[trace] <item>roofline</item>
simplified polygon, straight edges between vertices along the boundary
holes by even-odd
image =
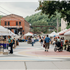
[[[6,17],[12,15],[14,15],[22,18],[24,17],[14,14],[10,14],[5,16],[4,16],[1,18]]]

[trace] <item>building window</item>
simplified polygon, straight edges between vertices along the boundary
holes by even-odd
[[[16,26],[18,26],[18,22],[16,22]]]
[[[19,22],[19,26],[21,26],[21,22]]]
[[[8,22],[8,27],[10,24],[10,22]]]
[[[5,20],[5,25],[7,25],[7,22]]]

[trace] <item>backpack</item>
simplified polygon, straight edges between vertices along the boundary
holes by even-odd
[[[42,42],[43,42],[42,38],[41,41]]]
[[[15,40],[13,38],[13,44],[15,44]]]

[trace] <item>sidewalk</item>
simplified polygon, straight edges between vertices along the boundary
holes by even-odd
[[[0,70],[70,70],[70,60],[69,62],[65,61],[66,62],[0,62]]]

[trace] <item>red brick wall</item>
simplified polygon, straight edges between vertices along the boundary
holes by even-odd
[[[30,30],[30,26],[28,22],[26,20],[24,24],[25,28],[24,26],[25,30],[25,34],[29,32]]]
[[[2,17],[2,19],[1,19],[1,24],[2,26],[5,26],[5,21],[7,21],[7,24],[8,24],[8,20],[10,22],[10,25],[9,26],[16,26],[16,22],[18,22],[19,25],[19,22],[21,22],[21,25],[24,31],[23,34],[27,33],[27,32],[29,32],[29,23],[25,21],[23,17],[17,16],[16,15],[8,15],[8,16]],[[7,27],[8,25],[6,25]],[[18,25],[18,26],[20,26]]]

